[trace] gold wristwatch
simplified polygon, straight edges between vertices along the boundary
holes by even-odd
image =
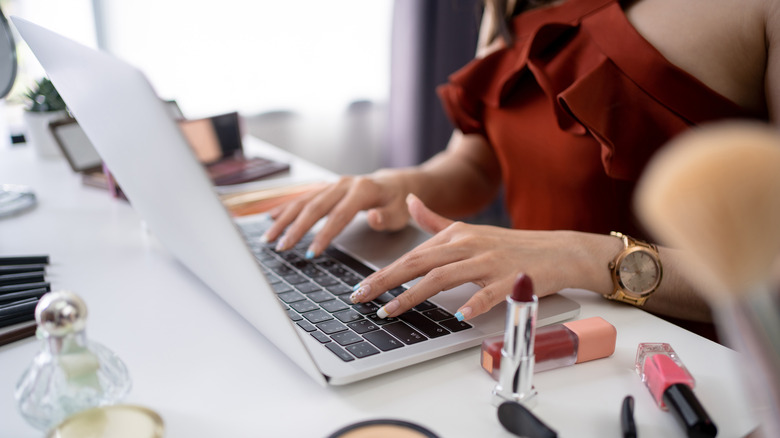
[[[662,267],[658,251],[655,245],[613,231],[609,234],[620,239],[624,242],[624,248],[608,266],[611,271],[614,288],[613,293],[605,298],[631,304],[637,306],[642,306],[657,289],[660,284],[662,276]]]

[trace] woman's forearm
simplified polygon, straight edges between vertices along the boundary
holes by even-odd
[[[493,152],[483,137],[476,135],[464,135],[456,131],[446,149],[419,166],[402,170],[409,185],[409,191],[415,194],[431,208],[443,215],[454,218],[462,217],[479,211],[491,202],[497,194],[501,179],[499,165]]]
[[[658,247],[663,270],[662,280],[658,288],[641,308],[650,312],[681,319],[703,322],[712,322],[712,317],[706,302],[696,290],[697,285],[692,284],[685,275],[686,265],[681,251],[664,247]],[[612,294],[614,288],[609,265],[623,248],[622,242],[614,236],[585,233],[576,233],[575,241],[581,242],[574,248],[581,248],[582,252],[577,259],[581,261],[574,274],[586,280],[579,286],[606,296]]]

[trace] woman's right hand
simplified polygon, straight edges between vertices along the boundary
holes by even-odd
[[[315,236],[306,253],[307,258],[316,257],[330,244],[331,240],[343,230],[360,210],[368,210],[367,219],[369,226],[377,230],[395,230],[403,228],[408,222],[409,215],[405,200],[409,192],[407,177],[408,169],[384,169],[365,176],[343,176],[338,181],[307,193],[291,201],[273,209],[269,212],[275,223],[263,234],[263,239],[268,242],[277,241],[276,250],[282,251],[293,247],[316,222],[327,215],[327,220],[322,228]]]

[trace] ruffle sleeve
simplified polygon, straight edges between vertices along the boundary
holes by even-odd
[[[653,153],[668,140],[691,125],[716,119],[756,116],[708,88],[695,78],[670,63],[634,29],[616,1],[594,0],[582,2],[584,10],[567,10],[570,18],[552,9],[528,12],[515,18],[516,29],[528,31],[517,35],[514,45],[472,62],[451,76],[448,84],[440,86],[437,91],[451,120],[463,133],[479,133],[489,137],[483,115],[486,107],[499,108],[507,103],[507,97],[530,81],[543,90],[554,113],[557,124],[561,130],[577,136],[590,135],[600,144],[602,163],[606,174],[613,178],[624,180],[636,180]]]

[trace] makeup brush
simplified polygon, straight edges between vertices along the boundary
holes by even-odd
[[[689,264],[682,271],[702,292],[713,307],[719,331],[730,345],[748,355],[754,369],[747,378],[752,380],[756,396],[763,397],[757,406],[763,419],[763,432],[768,436],[780,436],[780,421],[777,414],[780,408],[780,306],[777,283],[772,281],[772,266],[777,262],[780,251],[780,132],[764,124],[734,121],[694,128],[670,142],[650,163],[637,188],[636,205],[639,215],[649,230],[665,244],[683,250],[689,257]]]

